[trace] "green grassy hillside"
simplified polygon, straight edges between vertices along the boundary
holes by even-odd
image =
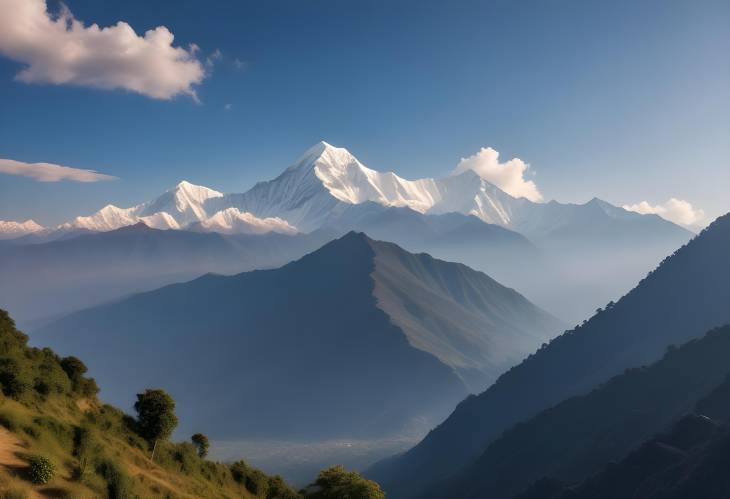
[[[96,397],[97,389],[95,381],[84,376],[85,365],[73,357],[61,358],[48,348],[40,349],[27,346],[27,337],[17,330],[7,312],[0,310],[0,472],[0,498],[7,499],[52,497],[85,498],[245,498],[292,499],[326,493],[333,487],[360,487],[371,492],[365,498],[383,497],[377,485],[335,467],[320,474],[330,480],[300,493],[293,490],[279,477],[271,477],[241,461],[231,464],[218,463],[199,457],[199,448],[191,442],[171,442],[162,438],[155,443],[144,439],[141,422],[111,406],[103,404]]]

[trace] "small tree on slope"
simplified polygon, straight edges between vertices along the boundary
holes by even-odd
[[[207,456],[210,444],[208,439],[206,435],[199,433],[195,433],[197,434],[192,435],[191,439],[192,443],[196,446],[199,457],[204,458]]]
[[[154,451],[158,440],[167,440],[178,423],[178,420],[174,412],[175,408],[175,403],[171,396],[161,389],[147,389],[142,393],[137,395],[137,401],[134,406],[138,414],[137,423],[139,434],[151,444],[153,444],[153,459],[154,457]]]

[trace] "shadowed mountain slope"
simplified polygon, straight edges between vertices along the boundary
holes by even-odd
[[[412,345],[435,356],[444,363],[454,368],[472,392],[482,391],[496,379],[495,373],[501,373],[521,360],[532,346],[538,345],[561,330],[562,324],[551,316],[533,305],[517,292],[462,264],[447,263],[424,254],[412,254],[391,243],[375,243],[374,293],[379,308],[386,312],[393,322],[403,330]]]
[[[730,453],[730,376],[698,403],[693,414],[686,416],[676,423],[668,432],[657,435],[645,442],[620,461],[610,463],[599,473],[577,485],[569,484],[551,477],[544,477],[533,484],[517,499],[623,499],[629,497],[649,497],[653,499],[710,499],[730,497],[730,477],[727,472],[727,464]]]
[[[276,270],[256,271],[228,277],[208,275],[188,283],[173,285],[115,303],[76,313],[39,330],[32,338],[90,359],[90,369],[106,388],[102,396],[123,405],[138,386],[165,386],[175,397],[184,420],[216,438],[254,436],[297,437],[374,436],[403,431],[407,426],[437,423],[473,387],[485,386],[517,359],[556,333],[561,324],[513,291],[464,266],[435,260],[427,255],[411,255],[392,244],[373,241],[362,234],[351,233],[294,262]]]
[[[709,404],[722,399],[721,393],[717,393],[707,400],[703,400],[725,380],[730,372],[730,325],[711,331],[700,339],[690,341],[681,347],[670,349],[661,360],[647,367],[631,369],[607,382],[587,395],[568,399],[523,423],[517,424],[488,446],[480,458],[457,478],[428,497],[473,499],[483,497],[487,490],[491,499],[508,499],[524,489],[526,484],[545,476],[567,483],[578,482],[597,472],[609,462],[622,459],[634,448],[653,435],[666,430],[683,417],[691,413],[700,400],[712,415],[725,412]]]
[[[597,314],[581,326],[560,336],[505,374],[485,392],[462,402],[448,419],[406,454],[389,459],[374,467],[370,473],[397,499],[418,495],[424,488],[457,472],[478,457],[495,438],[508,428],[571,396],[584,393],[625,369],[654,361],[659,358],[668,344],[684,342],[712,328],[730,321],[730,268],[727,264],[727,256],[730,252],[730,215],[725,215],[717,220],[700,235],[667,259],[635,288],[615,304]]]

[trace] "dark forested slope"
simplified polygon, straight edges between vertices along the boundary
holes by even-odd
[[[480,458],[456,479],[429,497],[475,499],[487,496],[491,499],[508,499],[524,489],[526,484],[545,476],[567,483],[577,482],[599,471],[606,463],[621,459],[632,449],[654,434],[662,432],[686,415],[692,413],[700,400],[701,413],[716,415],[728,412],[715,404],[722,400],[723,388],[717,388],[730,375],[730,325],[711,331],[700,339],[692,340],[678,348],[670,348],[661,360],[647,367],[630,369],[585,395],[571,398],[510,429],[489,445]]]
[[[648,440],[622,459],[608,464],[599,473],[579,484],[572,484],[550,477],[543,478],[534,483],[519,499],[623,499],[629,497],[648,497],[654,499],[714,499],[730,497],[730,474],[726,471],[730,457],[730,376],[697,404],[693,413],[678,421],[671,429]]]

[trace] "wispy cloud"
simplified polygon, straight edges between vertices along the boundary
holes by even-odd
[[[671,198],[664,203],[653,205],[646,201],[642,201],[632,205],[623,205],[623,209],[643,214],[655,214],[660,216],[665,219],[677,224],[692,228],[698,228],[702,226],[705,221],[705,213],[702,209],[695,207],[688,201],[675,198]]]
[[[0,0],[0,53],[27,66],[16,75],[17,80],[30,83],[70,84],[108,89],[124,89],[157,99],[168,99],[181,94],[186,94],[197,100],[194,86],[201,83],[206,75],[203,65],[197,58],[198,47],[192,44],[188,49],[173,46],[174,35],[165,27],[160,26],[139,37],[130,25],[122,21],[112,26],[101,28],[95,24],[84,26],[64,5],[57,16],[52,16],[47,10],[46,0]]]
[[[536,202],[541,201],[543,198],[534,181],[524,178],[531,167],[519,158],[514,158],[504,163],[499,162],[499,152],[490,147],[480,149],[475,155],[461,159],[453,173],[458,174],[468,170],[472,170],[513,197],[523,197]]]
[[[29,163],[8,159],[0,159],[0,173],[28,177],[41,182],[55,182],[66,180],[80,182],[94,182],[114,180],[118,178],[113,176],[99,173],[93,170],[81,169],[43,162],[37,163]]]
[[[210,54],[206,59],[206,66],[210,68],[212,68],[216,63],[217,62],[222,59],[223,55],[221,51],[219,49],[215,49],[215,51]]]

